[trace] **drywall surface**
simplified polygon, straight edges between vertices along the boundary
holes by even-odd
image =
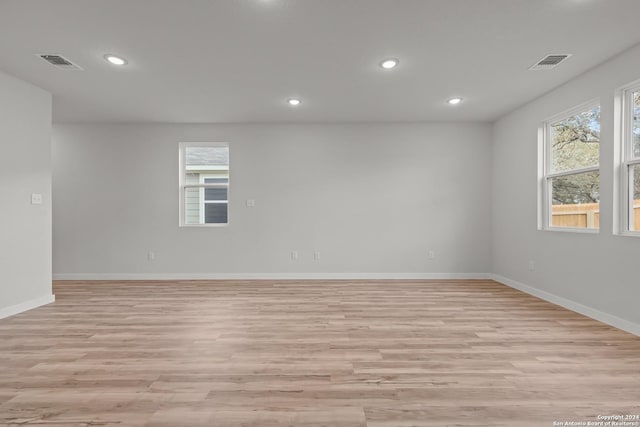
[[[616,89],[640,78],[640,47],[635,47],[548,94],[502,118],[494,124],[493,173],[493,272],[499,280],[503,279],[545,295],[575,302],[589,309],[592,316],[620,324],[620,319],[640,326],[640,278],[638,264],[640,257],[640,238],[614,235],[614,173],[620,173],[614,170],[614,96]],[[601,228],[599,234],[587,234],[553,231],[538,231],[537,226],[537,131],[542,120],[594,98],[601,98]],[[529,270],[529,261],[535,261],[535,270]]]
[[[55,124],[53,142],[54,194],[54,274],[58,278],[303,277],[475,277],[490,270],[491,125],[438,123],[431,124],[265,125],[153,125]],[[230,209],[228,226],[205,228],[178,227],[178,144],[182,142],[228,142],[230,147]],[[255,199],[255,207],[246,207],[246,199]],[[299,258],[292,261],[291,252],[297,250]],[[149,260],[148,252],[154,252],[155,259]],[[435,259],[429,259],[429,251],[434,251]]]
[[[52,220],[51,213],[51,95],[43,90],[0,72],[0,144],[2,151],[0,158],[0,318],[52,301],[51,274],[52,270],[51,253]],[[31,194],[42,194],[42,204],[31,205]]]

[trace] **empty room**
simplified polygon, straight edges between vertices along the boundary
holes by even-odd
[[[1,0],[0,13],[0,426],[215,427],[518,427],[640,426],[640,0]]]

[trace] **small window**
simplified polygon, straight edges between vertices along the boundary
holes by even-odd
[[[180,164],[180,226],[211,226],[228,224],[229,167],[229,148],[227,144],[201,143],[181,143],[179,152]]]
[[[626,226],[624,231],[628,231],[636,233],[640,232],[640,84],[624,91],[623,95],[624,109],[622,140],[623,138],[622,157],[622,180],[624,191],[623,203],[624,220]]]
[[[600,215],[600,173],[599,168],[600,146],[600,107],[597,102],[592,102],[558,116],[544,123],[543,144],[543,175],[541,181],[543,227],[549,229],[588,229],[595,230],[599,229]]]

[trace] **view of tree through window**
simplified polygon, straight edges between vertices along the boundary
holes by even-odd
[[[634,92],[633,95],[634,100],[633,109],[633,158],[640,158],[640,92]]]
[[[640,159],[640,92],[635,91],[633,94],[633,101],[631,113],[633,117],[631,122],[632,128],[631,152],[628,161],[635,162],[635,164],[628,164],[628,172],[630,176],[630,180],[631,186],[629,196],[631,205],[629,223],[629,230],[634,231],[640,231],[640,164],[637,164],[637,160]]]
[[[600,106],[595,106],[584,111],[548,125],[550,161],[546,168],[547,175],[554,175],[549,179],[550,183],[550,190],[551,214],[550,225],[556,227],[599,228],[600,175],[599,170],[600,135]]]

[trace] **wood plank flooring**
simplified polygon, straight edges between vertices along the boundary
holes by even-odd
[[[56,303],[0,321],[0,425],[107,426],[405,427],[412,426],[552,426],[554,421],[597,421],[597,415],[640,414],[640,338],[537,299],[491,281],[184,281],[176,282],[55,282]]]

